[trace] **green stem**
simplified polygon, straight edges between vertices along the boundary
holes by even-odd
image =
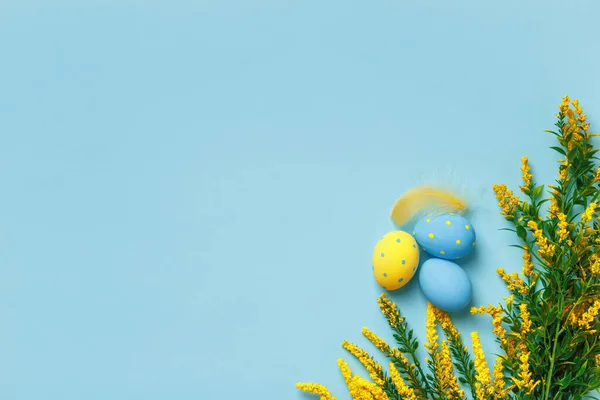
[[[476,379],[471,370],[470,359],[468,353],[464,351],[464,345],[460,337],[452,337],[450,332],[446,332],[446,335],[452,339],[450,339],[452,355],[459,360],[454,362],[459,365],[464,372],[463,377],[467,380],[470,387],[473,400],[477,398],[475,385]]]
[[[413,350],[409,353],[413,359],[414,363],[418,370],[426,387],[425,389],[428,395],[430,392],[433,396],[433,391],[429,384],[429,382],[422,368],[421,367],[419,360],[416,355],[416,354]]]
[[[553,347],[550,366],[547,377],[546,382],[546,387],[544,399],[548,400],[550,392],[550,389],[551,379],[553,371],[556,352],[558,341],[558,337],[561,332],[560,328],[560,324],[558,324],[556,330],[556,334],[555,334]]]
[[[421,366],[415,350],[410,340],[406,334],[406,327],[401,323],[392,327],[396,332],[401,340],[399,340],[399,344],[403,347],[408,350],[408,354],[412,357],[414,364],[417,369],[418,374],[420,374],[423,382],[425,386],[422,391],[426,398],[429,393],[433,393],[426,376]]]

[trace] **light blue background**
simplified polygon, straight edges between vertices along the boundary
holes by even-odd
[[[399,194],[418,183],[450,177],[471,198],[479,245],[477,255],[464,265],[474,285],[475,304],[495,303],[506,294],[494,268],[520,269],[520,252],[507,246],[515,242],[498,213],[491,188],[494,183],[520,184],[520,156],[529,154],[537,179],[547,184],[556,175],[551,136],[541,131],[552,127],[557,107],[564,93],[580,99],[595,131],[600,130],[600,49],[597,25],[600,2],[590,1],[403,1],[64,1],[2,1],[0,7],[0,396],[4,399],[304,399],[293,387],[298,380],[326,383],[340,398],[348,398],[335,361],[346,354],[339,345],[345,338],[373,350],[360,335],[364,325],[390,340],[391,336],[375,302],[381,291],[372,278],[370,259],[375,241],[392,228],[388,212]],[[393,296],[419,335],[423,338],[426,303],[416,281]],[[488,318],[459,315],[456,320],[470,345],[469,332],[479,328],[492,363],[495,347]]]

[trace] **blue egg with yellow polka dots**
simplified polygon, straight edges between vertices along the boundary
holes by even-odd
[[[450,213],[445,213],[433,216],[426,216],[420,219],[415,226],[414,231],[414,236],[418,244],[430,255],[439,258],[450,260],[456,260],[464,257],[470,254],[474,247],[476,238],[475,231],[471,224],[464,216]]]

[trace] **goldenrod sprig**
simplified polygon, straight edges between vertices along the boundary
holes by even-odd
[[[534,184],[528,157],[523,159],[521,168],[524,182],[522,189],[529,201],[513,201],[508,219],[506,204],[501,204],[501,214],[515,225],[515,232],[523,240],[524,258],[523,274],[528,279],[523,283],[515,273],[509,274],[499,271],[501,276],[513,293],[512,299],[519,307],[507,307],[505,322],[510,325],[509,344],[505,349],[507,356],[502,367],[510,373],[519,393],[545,399],[556,398],[564,393],[575,393],[582,385],[590,389],[587,372],[589,361],[571,361],[576,354],[583,353],[592,357],[594,351],[589,351],[598,328],[596,316],[600,310],[600,292],[595,285],[600,268],[600,252],[597,252],[599,228],[596,217],[599,194],[600,170],[594,165],[597,151],[590,142],[589,126],[579,104],[565,96],[559,108],[556,125],[558,131],[550,131],[557,137],[558,145],[552,148],[563,156],[559,166],[559,177],[555,185],[549,185],[550,193],[547,219],[540,217],[540,206],[549,200],[538,200],[542,187]],[[498,196],[508,197],[510,190],[503,185],[494,185]],[[574,364],[579,372],[571,372]]]
[[[464,344],[462,338],[447,313],[439,309],[435,309],[436,317],[449,341],[450,352],[453,358],[453,364],[459,374],[458,378],[460,383],[468,385],[471,391],[473,398],[476,398],[476,374],[475,365],[466,346]]]
[[[409,388],[417,395],[424,398],[426,395],[422,385],[419,380],[419,375],[415,365],[410,363],[406,356],[396,348],[392,348],[388,343],[366,327],[363,327],[362,332],[365,337],[378,349],[387,357],[390,359],[395,366],[396,370],[407,379]]]
[[[417,352],[419,345],[418,340],[414,335],[413,329],[409,329],[404,317],[401,316],[400,311],[396,305],[383,293],[378,299],[379,306],[394,333],[394,337],[398,344],[398,349],[401,353],[408,354],[411,358],[417,372],[418,379],[422,384],[421,392],[426,396],[432,393],[433,391],[421,366]]]

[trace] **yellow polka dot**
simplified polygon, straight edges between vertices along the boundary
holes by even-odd
[[[456,244],[459,245],[461,244],[461,241],[460,240],[456,240]]]
[[[440,251],[440,254],[443,255],[446,253],[444,251]]]
[[[432,233],[431,233],[427,236],[430,236],[428,237],[433,239],[434,238],[434,234]]]
[[[468,230],[470,230],[470,226],[468,225],[467,225],[464,227]]]
[[[426,219],[426,221],[428,224],[431,220],[430,219]]]
[[[473,241],[472,246],[475,246],[477,244],[474,242]]]
[[[448,225],[451,225],[451,221],[447,220],[449,221],[446,221],[447,226]]]

